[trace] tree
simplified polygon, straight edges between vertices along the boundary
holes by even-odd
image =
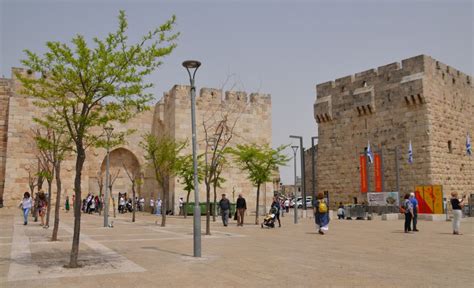
[[[223,169],[226,165],[227,163],[227,159],[222,155],[216,159],[216,163],[217,163],[215,172],[215,176],[213,179],[212,185],[213,191],[213,204],[214,208],[213,215],[213,222],[216,222],[217,206],[217,188],[221,188],[223,183],[227,180],[221,176]]]
[[[120,169],[117,169],[116,174],[112,173],[109,175],[110,179],[109,180],[109,184],[110,198],[112,200],[113,210],[113,217],[116,218],[116,212],[115,199],[113,196],[112,191],[113,185],[118,177],[120,173]],[[118,196],[118,201],[120,200]]]
[[[243,110],[237,106],[237,108],[230,106],[229,107],[221,106],[219,112],[211,113],[211,117],[208,119],[203,119],[203,123],[205,142],[206,143],[204,156],[205,158],[205,164],[204,181],[206,188],[206,235],[211,235],[210,230],[210,192],[212,187],[218,180],[217,172],[219,171],[220,165],[225,162],[221,160],[225,157],[225,152],[233,136],[235,127]]]
[[[166,210],[168,206],[169,182],[171,177],[175,176],[178,172],[180,164],[179,158],[179,153],[185,148],[186,144],[185,142],[177,142],[166,136],[158,139],[153,135],[148,133],[143,136],[143,140],[139,145],[145,150],[145,158],[153,170],[158,184],[161,186],[163,194],[162,207],[162,221],[161,226],[165,228],[166,220]]]
[[[181,156],[178,161],[177,171],[176,174],[181,180],[184,185],[183,189],[187,192],[186,200],[184,204],[184,218],[187,218],[187,206],[189,202],[190,193],[194,190],[194,173],[193,158],[192,153],[191,155]],[[197,159],[198,163],[198,183],[201,183],[203,178],[203,168],[202,155],[198,155]]]
[[[100,169],[97,173],[96,179],[99,190],[99,197],[100,201],[104,200],[103,199],[102,195],[103,195],[104,179],[102,169]],[[104,209],[103,205],[104,207],[105,199],[103,204],[101,201],[100,207],[99,210],[99,216],[100,216],[103,209]]]
[[[259,146],[255,144],[247,144],[245,145],[237,145],[236,148],[228,149],[229,153],[233,154],[237,162],[242,170],[248,172],[248,178],[257,188],[256,213],[255,224],[258,225],[260,187],[263,184],[271,180],[272,172],[276,170],[281,165],[285,165],[291,158],[281,153],[288,146],[282,145],[275,149],[265,145],[263,146]]]
[[[137,185],[141,185],[142,181],[142,175],[139,169],[134,171],[135,172],[129,171],[130,170],[126,167],[125,163],[122,163],[123,166],[126,173],[126,174],[131,182],[132,186],[132,213],[132,222],[135,222],[135,218],[136,202],[135,203],[136,192],[135,188]]]
[[[35,121],[42,125],[47,130],[43,135],[39,129],[36,130],[35,135],[35,139],[37,147],[40,153],[42,165],[46,173],[45,176],[48,182],[49,198],[47,220],[46,222],[49,226],[49,221],[52,191],[51,186],[52,178],[55,177],[56,181],[56,193],[55,214],[54,225],[52,235],[52,241],[57,241],[57,237],[59,226],[59,213],[60,209],[62,184],[61,179],[61,164],[67,153],[71,151],[71,142],[66,133],[63,127],[53,126],[55,122],[47,122],[35,118]]]
[[[84,37],[80,35],[73,37],[72,46],[59,42],[47,42],[47,52],[42,56],[25,49],[26,59],[21,62],[32,72],[42,73],[43,77],[27,77],[18,73],[17,78],[22,82],[23,93],[36,98],[35,105],[50,110],[44,119],[65,123],[70,138],[74,144],[76,156],[74,187],[75,194],[74,213],[74,231],[69,264],[70,269],[78,267],[78,262],[80,227],[81,182],[83,165],[86,159],[86,149],[96,144],[98,137],[93,131],[114,121],[126,122],[138,112],[148,108],[147,103],[154,97],[145,91],[153,85],[145,82],[145,78],[162,64],[161,58],[169,54],[175,49],[178,33],[172,33],[175,22],[175,15],[159,27],[149,32],[136,44],[129,44],[127,33],[128,25],[124,11],[119,11],[119,26],[116,32],[108,34],[105,39],[93,38],[93,47],[89,46]]]

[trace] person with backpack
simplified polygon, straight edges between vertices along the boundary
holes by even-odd
[[[318,233],[322,235],[323,235],[328,231],[329,217],[329,210],[327,204],[324,199],[324,197],[322,193],[318,193],[316,203],[315,201],[314,210],[315,221],[318,229]]]
[[[413,216],[413,205],[411,201],[410,200],[410,194],[407,193],[404,197],[404,200],[402,208],[402,212],[403,212],[405,216],[404,231],[406,233],[411,233],[411,223]]]

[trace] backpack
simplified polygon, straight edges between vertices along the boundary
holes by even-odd
[[[323,201],[319,201],[318,208],[319,213],[326,213],[328,212],[328,208],[325,202]]]

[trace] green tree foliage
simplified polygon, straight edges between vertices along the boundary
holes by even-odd
[[[168,207],[169,179],[178,173],[180,164],[179,153],[185,148],[186,143],[177,142],[166,136],[159,139],[155,136],[149,133],[148,133],[143,136],[143,140],[139,145],[145,150],[145,158],[148,162],[149,166],[153,169],[157,182],[161,186],[163,194],[162,205],[162,221],[161,225],[163,228],[166,224],[166,211]]]
[[[144,35],[138,43],[129,43],[126,33],[128,25],[124,11],[120,11],[118,31],[108,34],[104,39],[94,38],[90,46],[82,35],[78,35],[72,38],[71,45],[59,42],[47,42],[47,53],[40,55],[25,49],[26,59],[21,62],[33,73],[42,73],[42,77],[30,77],[20,74],[16,75],[24,87],[23,93],[36,97],[35,105],[48,109],[49,113],[45,117],[45,121],[58,121],[64,124],[73,143],[76,156],[76,166],[74,186],[75,193],[74,214],[74,232],[69,267],[73,268],[78,267],[78,261],[80,226],[81,178],[83,165],[85,161],[87,148],[96,144],[99,137],[95,131],[112,121],[125,122],[142,110],[147,109],[147,104],[153,96],[145,91],[153,85],[145,82],[145,77],[158,68],[162,63],[161,59],[175,50],[178,33],[172,32],[175,24],[175,16],[173,16],[162,25]]]
[[[186,200],[184,206],[184,217],[187,218],[187,204],[188,206],[191,191],[194,191],[194,173],[193,158],[193,154],[189,155],[186,155],[179,158],[177,170],[177,175],[184,185],[183,189],[187,192]],[[204,172],[204,164],[202,160],[203,155],[198,155],[197,159],[198,163],[198,183],[202,183]]]
[[[236,148],[228,148],[229,153],[233,154],[237,162],[242,170],[248,172],[248,178],[257,188],[256,211],[256,215],[255,224],[258,224],[260,187],[263,184],[272,180],[271,176],[274,171],[277,170],[278,166],[284,165],[291,159],[281,152],[288,147],[284,145],[274,149],[268,146],[259,146],[255,144],[247,144],[245,145],[237,145]]]

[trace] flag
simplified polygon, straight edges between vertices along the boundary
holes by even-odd
[[[369,164],[370,163],[373,163],[373,157],[372,152],[370,148],[370,142],[368,142],[367,151],[366,151],[368,159]]]
[[[411,165],[413,162],[413,153],[411,141],[409,143],[408,157],[408,161]]]
[[[467,133],[466,142],[466,151],[467,155],[472,156],[472,148],[470,139],[469,134],[470,133]]]

